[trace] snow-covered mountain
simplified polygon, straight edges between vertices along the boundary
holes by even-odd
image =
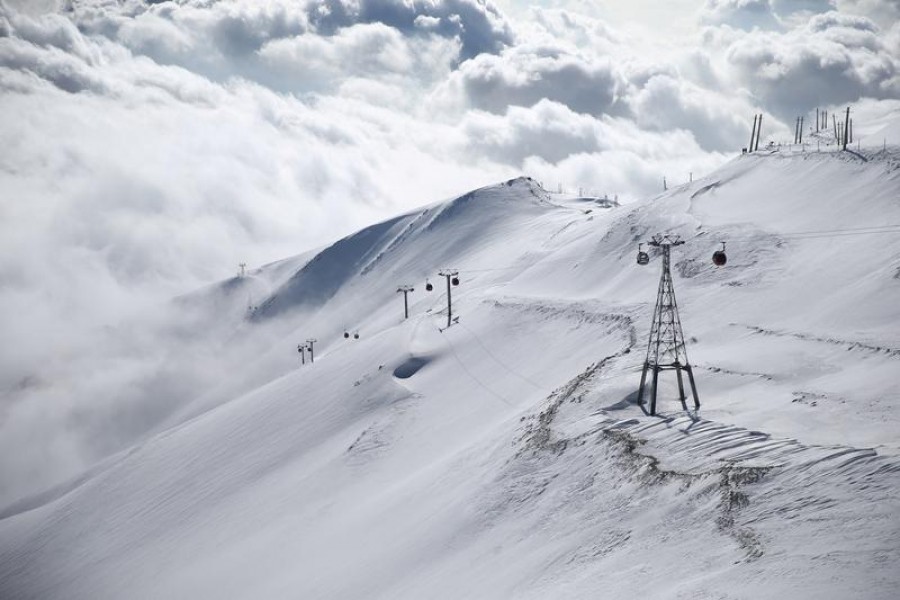
[[[896,151],[743,155],[709,176],[629,206],[547,193],[531,178],[514,179],[368,228],[319,251],[279,262],[176,301],[226,327],[230,372],[141,443],[64,485],[6,507],[0,518],[0,597],[12,598],[896,598],[900,578],[900,228],[900,161]],[[649,417],[634,404],[659,275],[658,255],[646,267],[635,264],[636,245],[658,232],[680,234],[687,243],[672,250],[675,288],[703,407],[686,414],[675,399],[674,378],[662,377],[659,415]],[[446,283],[439,270],[458,269],[460,284],[452,288],[454,324],[447,328]],[[314,364],[300,365],[296,345],[317,338]],[[717,269],[709,259],[726,240],[729,264]],[[404,321],[401,284],[413,284],[409,319]]]

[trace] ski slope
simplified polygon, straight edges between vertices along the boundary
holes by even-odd
[[[196,336],[207,336],[203,323],[227,320],[228,374],[135,447],[107,459],[77,479],[3,509],[0,520],[0,598],[129,598],[897,598],[900,574],[900,234],[883,228],[900,222],[900,158],[895,148],[886,152],[743,155],[707,177],[626,206],[549,194],[530,178],[515,179],[372,226],[329,247],[253,271],[176,301],[208,317],[194,322]],[[636,245],[658,232],[679,233],[688,243],[672,250],[675,286],[702,407],[686,414],[675,399],[674,382],[662,374],[658,416],[647,416],[634,404],[660,270],[658,255],[645,268],[635,264]],[[451,290],[456,323],[447,328],[445,280],[436,274],[442,268],[459,269],[461,284]],[[295,345],[311,337],[318,339],[315,364],[300,367]],[[400,284],[413,284],[409,319],[404,321]],[[728,266],[716,269],[709,257],[728,241]]]

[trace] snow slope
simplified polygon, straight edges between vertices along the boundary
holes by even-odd
[[[315,254],[272,265],[180,301],[233,319],[231,346],[246,349],[230,375],[138,446],[106,460],[75,481],[8,507],[0,515],[0,595],[4,598],[896,598],[900,552],[900,440],[900,234],[847,235],[849,230],[900,223],[900,161],[896,152],[743,156],[703,179],[635,204],[611,208],[548,194],[529,178],[510,180],[366,229]],[[659,414],[647,417],[634,403],[659,273],[657,256],[644,268],[633,262],[637,244],[657,232],[680,233],[688,242],[673,251],[675,284],[703,408],[683,413],[665,377]],[[457,323],[446,329],[446,292],[439,268],[459,268],[461,284],[452,290]],[[318,339],[315,364],[299,367],[295,346],[310,336]],[[708,259],[721,240],[728,241],[729,265],[717,270]],[[409,319],[404,322],[398,284],[414,284]],[[261,296],[256,310],[246,315],[245,290]],[[423,292],[426,276],[436,285],[432,293]]]

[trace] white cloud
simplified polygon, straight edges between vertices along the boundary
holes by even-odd
[[[310,20],[319,33],[328,34],[356,23],[382,23],[406,34],[414,35],[420,31],[423,22],[427,22],[429,31],[445,37],[458,39],[461,46],[461,58],[468,59],[483,53],[494,53],[514,42],[512,30],[505,18],[493,5],[482,0],[441,0],[429,1],[367,0],[326,0],[322,2],[307,2],[307,8]]]
[[[263,63],[282,81],[293,81],[292,88],[318,92],[334,90],[349,78],[377,81],[387,80],[406,87],[412,96],[428,82],[448,73],[459,52],[458,44],[440,37],[412,38],[406,37],[397,30],[379,23],[350,26],[329,37],[309,35],[271,41],[259,50],[258,55]]]
[[[746,115],[752,114],[753,106],[740,97],[718,93],[697,86],[668,74],[659,74],[649,79],[632,98],[632,111],[638,124],[645,128],[658,131],[681,129],[693,132],[700,146],[706,149],[725,152],[735,149],[735,140],[741,140],[747,128]]]
[[[239,261],[258,264],[316,246],[394,212],[511,175],[508,169],[447,160],[440,139],[454,136],[395,110],[349,98],[282,95],[243,79],[216,82],[182,67],[161,65],[103,37],[85,37],[54,15],[36,20],[13,14],[9,34],[0,39],[0,112],[18,117],[0,121],[0,134],[7,141],[0,156],[0,185],[5,191],[0,222],[3,331],[18,343],[0,348],[0,390],[4,415],[0,428],[0,504],[47,484],[136,439],[202,389],[223,367],[200,340],[177,340],[153,325],[167,298],[212,280],[230,276]],[[406,40],[384,25],[345,28],[318,48],[334,61],[351,60],[373,48],[369,35],[395,43],[366,58],[389,76],[430,55],[414,55],[409,48],[429,40]],[[403,88],[384,83],[344,80],[340,91],[369,99],[373,84],[392,94]],[[436,45],[444,55],[455,55],[454,41],[441,38]],[[49,439],[54,443],[31,447],[27,441]]]
[[[705,24],[720,25],[726,24],[741,29],[751,30],[756,28],[763,29],[781,29],[782,24],[774,12],[770,0],[707,0],[700,14],[700,21]]]
[[[522,172],[527,173],[553,187],[562,183],[569,191],[581,187],[617,195],[624,200],[653,194],[660,189],[664,177],[668,176],[671,182],[686,180],[691,172],[698,174],[710,169],[725,159],[723,155],[702,150],[691,132],[683,128],[673,127],[660,132],[649,131],[627,118],[604,116],[599,117],[578,113],[559,103],[543,100],[529,108],[512,106],[502,115],[478,111],[467,114],[462,126],[468,154],[487,156],[498,162],[519,165]]]
[[[807,26],[784,34],[761,32],[739,36],[724,47],[724,54],[727,65],[726,77],[752,91],[759,101],[783,118],[808,112],[814,106],[851,102],[861,97],[890,98],[899,96],[898,78],[900,59],[882,41],[875,25],[866,19],[831,12],[813,17]]]
[[[476,110],[463,119],[462,128],[470,150],[479,155],[486,155],[501,163],[520,165],[528,157],[540,157],[550,162],[557,162],[572,154],[597,151],[604,145],[600,122],[591,116],[575,113],[566,106],[547,100],[543,100],[528,108],[515,106],[509,107],[502,116]]]
[[[343,67],[336,75],[361,75],[369,73],[401,73],[412,68],[414,59],[401,33],[397,30],[382,24],[353,25],[328,38],[317,36],[301,36],[269,42],[258,52],[265,61],[277,64],[282,70],[299,72],[299,77],[304,78],[315,72],[331,72],[337,64]]]
[[[867,17],[881,26],[882,28],[887,29],[900,22],[900,4],[895,0],[831,0],[838,10],[845,13],[859,15]]]
[[[398,0],[269,0],[263,3],[252,0],[231,0],[223,2],[171,2],[155,3],[132,1],[121,6],[74,1],[72,17],[82,30],[120,42],[136,53],[145,54],[160,62],[182,65],[215,77],[237,74],[251,79],[257,74],[254,55],[266,45],[281,40],[290,40],[309,34],[330,37],[356,25],[381,25],[397,31],[404,36],[435,35],[458,42],[463,60],[486,52],[497,52],[513,42],[512,30],[506,20],[492,5],[474,0],[441,0],[433,2],[406,2]]]
[[[446,92],[450,97],[457,96],[463,105],[496,113],[503,112],[507,106],[530,106],[545,98],[563,104],[578,112],[595,115],[620,112],[620,95],[626,82],[610,57],[585,56],[564,46],[521,44],[498,55],[481,55],[464,63],[450,76]]]

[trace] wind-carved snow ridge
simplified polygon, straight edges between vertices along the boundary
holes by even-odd
[[[139,443],[52,490],[24,499],[0,512],[0,597],[7,598],[447,598],[839,598],[894,599],[900,582],[900,528],[900,377],[897,370],[900,238],[889,226],[900,223],[900,170],[891,168],[892,150],[885,155],[756,155],[740,157],[714,173],[646,200],[609,207],[546,191],[526,177],[509,180],[365,229],[324,249],[250,271],[244,280],[209,287],[181,301],[208,317],[193,328],[179,321],[180,332],[229,351],[229,360],[214,364],[215,382]],[[686,243],[672,250],[674,288],[702,407],[683,412],[672,373],[661,373],[657,417],[647,416],[635,403],[660,273],[657,252],[646,267],[635,264],[637,245],[657,233],[679,234]],[[447,327],[447,291],[441,269],[458,269],[460,283],[450,289],[455,323]],[[317,338],[315,364],[299,364],[295,347],[308,338]],[[726,241],[728,265],[716,268],[709,258]],[[247,320],[242,297],[251,289],[259,309]],[[407,320],[400,285],[411,287]],[[215,336],[204,328],[213,321],[221,325]]]
[[[758,326],[733,323],[731,325],[739,327],[743,327],[757,334],[785,337],[790,337],[801,340],[829,344],[843,348],[849,351],[853,351],[857,350],[881,353],[893,358],[900,358],[900,349],[869,344],[859,341],[853,341],[821,337],[803,333],[766,329]]]
[[[351,283],[355,277],[371,274],[380,263],[392,255],[402,254],[405,245],[423,245],[435,236],[439,236],[438,243],[445,244],[455,236],[461,237],[454,246],[475,243],[474,237],[488,236],[495,223],[504,221],[510,213],[511,204],[529,203],[538,208],[546,208],[547,194],[529,177],[521,177],[499,184],[485,187],[465,194],[451,201],[372,226],[339,241],[319,253],[279,288],[263,301],[254,315],[255,320],[279,315],[289,310],[317,309],[333,298],[339,289]],[[466,219],[462,226],[454,226],[453,219]],[[471,231],[473,223],[478,225],[475,231]]]
[[[365,275],[374,269],[380,259],[381,259],[388,253],[400,247],[406,239],[415,234],[420,228],[422,221],[428,217],[430,213],[429,209],[420,213],[408,221],[402,231],[380,252],[361,270],[361,274]]]
[[[692,502],[711,494],[719,497],[717,511],[711,515],[718,530],[732,538],[749,562],[762,558],[767,552],[765,539],[779,530],[773,523],[788,519],[792,528],[820,539],[828,527],[819,522],[831,523],[837,528],[854,510],[854,503],[875,500],[875,513],[859,514],[852,517],[855,524],[868,523],[877,528],[897,507],[896,489],[900,481],[900,458],[880,456],[871,449],[807,446],[790,439],[776,439],[768,434],[708,421],[693,415],[675,415],[654,419],[630,418],[622,421],[603,416],[587,429],[577,420],[569,437],[565,426],[556,422],[569,404],[580,404],[590,399],[598,372],[615,354],[592,366],[553,394],[547,407],[526,424],[520,456],[562,456],[573,447],[578,454],[595,445],[615,452],[617,465],[632,470],[632,479],[648,485],[677,482],[681,502]],[[538,493],[543,494],[555,476],[544,479]],[[758,497],[770,506],[776,497],[775,509],[754,505]],[[855,542],[863,543],[865,536],[857,534]],[[634,537],[630,529],[622,542]],[[791,494],[803,490],[795,501]],[[880,550],[892,553],[888,546]]]
[[[469,214],[496,207],[498,203],[506,204],[511,203],[533,203],[542,204],[548,202],[549,196],[535,181],[528,177],[518,177],[501,184],[489,186],[469,192],[446,204],[438,211],[434,215],[426,228],[433,229],[440,226],[447,221],[465,216],[470,219],[477,219],[488,215]]]
[[[366,262],[378,249],[398,226],[402,225],[409,217],[400,217],[365,229],[358,233],[337,242],[318,254],[261,304],[256,314],[257,318],[271,317],[290,309],[298,310],[307,307],[318,307],[332,298],[339,288],[346,284],[347,280],[357,274]]]

